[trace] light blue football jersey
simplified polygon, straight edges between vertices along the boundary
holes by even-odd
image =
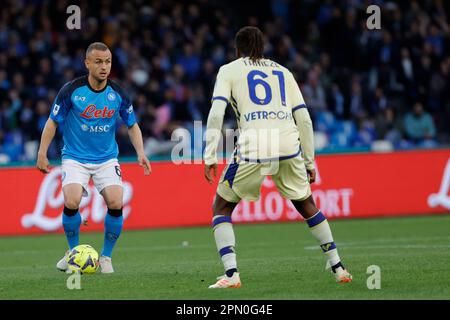
[[[63,134],[64,146],[62,150],[62,159],[72,159],[84,163],[98,164],[118,157],[118,148],[115,137],[117,119],[119,115],[128,127],[132,127],[136,123],[136,119],[131,101],[120,86],[109,78],[104,89],[96,90],[90,86],[87,75],[76,79],[64,85],[59,92],[51,108],[50,118],[59,124],[63,123]]]

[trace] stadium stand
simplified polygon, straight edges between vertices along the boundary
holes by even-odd
[[[169,153],[173,143],[170,138],[176,128],[186,128],[192,132],[194,120],[206,122],[216,73],[221,65],[236,58],[232,40],[235,33],[242,25],[255,25],[261,28],[266,38],[265,55],[291,69],[300,85],[314,122],[317,151],[384,150],[437,147],[450,144],[450,50],[449,3],[442,1],[370,1],[382,7],[382,30],[369,30],[366,26],[368,1],[309,1],[269,0],[257,2],[258,11],[251,10],[255,3],[244,1],[93,1],[46,1],[3,0],[0,19],[0,162],[35,160],[40,135],[57,91],[66,82],[86,73],[83,62],[85,49],[93,41],[103,41],[113,50],[112,78],[119,80],[131,96],[145,138],[145,150],[150,156]],[[73,3],[82,7],[82,30],[66,29],[67,6]],[[134,151],[127,136],[127,131],[118,128],[117,138],[122,156],[133,155]],[[58,159],[62,142],[59,135],[49,150],[49,158]],[[226,117],[227,127],[235,127],[234,115],[230,111]]]

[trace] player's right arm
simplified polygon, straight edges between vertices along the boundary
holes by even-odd
[[[49,118],[46,123],[42,133],[37,159],[37,169],[44,173],[49,173],[49,163],[47,155],[48,148],[54,137],[57,128],[57,124],[53,119]]]
[[[38,152],[37,161],[37,169],[44,173],[49,173],[49,162],[47,156],[47,152],[50,145],[55,135],[58,124],[64,120],[71,105],[70,97],[71,93],[70,89],[71,89],[70,83],[63,86],[56,97],[51,109],[50,115],[46,123],[41,136],[41,140]]]
[[[206,180],[210,183],[212,183],[217,174],[217,165],[218,161],[217,156],[217,148],[220,140],[224,116],[227,104],[231,95],[231,84],[225,73],[223,66],[218,73],[215,85],[212,100],[212,106],[208,115],[206,135],[206,144],[204,156],[205,168],[204,172]],[[213,171],[213,175],[212,177],[211,171]]]

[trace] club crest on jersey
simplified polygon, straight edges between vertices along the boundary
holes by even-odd
[[[107,97],[108,101],[112,101],[111,102],[115,100],[116,99],[116,95],[112,92],[108,93]]]
[[[104,105],[103,109],[97,109],[97,107],[93,104],[89,104],[80,115],[82,117],[86,119],[97,118],[112,118],[115,112],[115,109],[108,109],[108,107]]]

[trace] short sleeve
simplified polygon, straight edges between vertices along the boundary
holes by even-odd
[[[228,76],[226,71],[223,66],[222,68],[221,66],[217,75],[213,93],[212,101],[217,100],[221,100],[227,103],[228,103],[231,96],[231,84]]]
[[[108,80],[111,82],[109,82],[112,88],[115,92],[117,94],[120,96],[121,100],[119,108],[119,113],[122,120],[124,121],[128,128],[132,127],[136,122],[136,119],[132,103],[130,98],[129,97],[118,83],[112,80]]]
[[[129,128],[133,126],[136,122],[136,119],[132,103],[128,96],[125,93],[121,92],[120,94],[122,99],[119,112],[122,119]]]
[[[58,93],[52,105],[50,114],[50,118],[56,122],[60,123],[64,121],[68,112],[71,107],[71,95],[72,91],[70,90],[71,86],[70,83],[65,84]]]

